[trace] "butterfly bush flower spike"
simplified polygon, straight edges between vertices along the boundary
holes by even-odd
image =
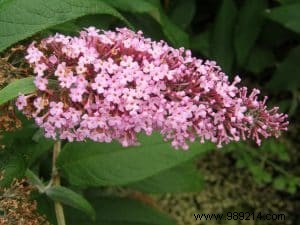
[[[213,61],[203,61],[192,56],[191,51],[183,48],[175,49],[163,41],[156,42],[144,37],[141,31],[136,33],[125,28],[117,29],[113,31],[103,31],[90,27],[80,32],[80,37],[72,37],[59,34],[44,39],[38,43],[34,42],[28,47],[26,59],[30,64],[36,76],[34,82],[37,88],[36,94],[28,96],[20,95],[16,102],[17,107],[26,115],[34,118],[37,124],[44,129],[46,137],[71,141],[82,141],[88,139],[99,142],[110,142],[117,139],[123,146],[138,145],[137,133],[144,132],[149,136],[154,131],[159,131],[166,141],[170,140],[175,148],[188,149],[188,142],[198,140],[202,143],[207,140],[216,143],[218,147],[233,141],[252,139],[259,145],[262,139],[272,136],[278,137],[282,131],[287,129],[287,116],[279,112],[277,107],[270,109],[266,107],[267,96],[259,101],[259,90],[255,89],[249,91],[246,87],[237,87],[241,80],[237,75],[232,83],[217,64]]]

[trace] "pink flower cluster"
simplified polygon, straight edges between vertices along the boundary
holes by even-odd
[[[259,91],[255,88],[249,94],[246,87],[239,88],[235,85],[241,81],[237,76],[231,84],[227,77],[213,61],[205,61],[192,57],[191,51],[183,48],[175,49],[163,41],[157,42],[143,36],[141,31],[136,33],[125,28],[114,31],[100,31],[92,27],[80,32],[80,37],[70,37],[59,34],[45,39],[38,43],[32,43],[28,49],[27,60],[31,65],[36,75],[34,83],[38,89],[37,93],[27,96],[21,95],[17,100],[17,107],[27,115],[33,117],[38,125],[44,129],[46,137],[56,139],[66,139],[70,141],[81,141],[89,139],[99,142],[110,142],[117,139],[123,146],[137,145],[137,133],[144,132],[149,135],[154,131],[158,131],[164,136],[165,140],[171,140],[174,147],[188,149],[188,141],[194,141],[197,137],[202,144],[205,140],[212,141],[220,147],[224,143],[248,139],[253,139],[260,145],[261,139],[271,136],[279,136],[281,130],[287,130],[287,116],[278,112],[278,107],[268,110],[265,105],[267,97],[262,100],[258,100]]]

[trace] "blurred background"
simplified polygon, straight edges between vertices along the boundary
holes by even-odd
[[[150,196],[162,211],[168,213],[176,219],[179,225],[214,224],[251,224],[255,225],[288,224],[300,225],[300,144],[299,140],[300,130],[299,106],[300,96],[300,0],[153,0],[100,0],[109,4],[115,8],[125,17],[135,30],[142,30],[146,36],[156,40],[165,40],[174,47],[183,47],[191,49],[194,55],[200,58],[214,60],[219,64],[231,79],[238,74],[242,79],[242,84],[251,88],[259,88],[263,95],[269,95],[268,106],[279,106],[281,110],[289,115],[289,130],[278,139],[268,139],[259,147],[252,143],[241,142],[228,145],[221,150],[211,151],[195,161],[197,168],[202,179],[202,191],[198,193],[170,193]],[[57,32],[68,34],[77,34],[82,27],[95,26],[102,29],[112,29],[126,25],[115,17],[107,15],[89,15],[50,28],[39,33],[35,39]],[[193,214],[204,213],[226,213],[228,212],[247,212],[279,214],[285,214],[285,220],[230,220],[226,221],[204,220],[196,220]],[[24,44],[32,42],[28,39]]]

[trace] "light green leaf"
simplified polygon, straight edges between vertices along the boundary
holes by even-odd
[[[300,46],[298,46],[291,50],[287,56],[283,61],[283,62],[279,64],[277,69],[273,76],[271,81],[268,83],[268,87],[275,90],[297,90],[300,86],[300,65],[299,61],[300,57]]]
[[[219,64],[226,73],[230,73],[234,60],[234,48],[233,43],[234,27],[236,23],[237,8],[233,0],[223,0],[221,7],[216,17],[216,21],[215,22],[212,36],[211,51],[213,59]]]
[[[144,180],[128,185],[128,187],[135,189],[139,191],[151,193],[167,193],[190,192],[197,192],[202,190],[204,185],[204,181],[203,177],[200,172],[196,167],[195,163],[189,161],[189,162],[185,163],[174,168],[169,169],[162,172],[156,175],[150,177]]]
[[[72,207],[82,211],[89,215],[94,221],[95,217],[95,211],[91,205],[84,197],[69,189],[61,186],[55,186],[46,190],[46,195],[55,201],[58,201],[64,204]]]
[[[285,27],[298,33],[300,33],[300,3],[295,3],[297,4],[292,4],[286,5],[272,9],[271,9],[266,12],[266,16],[270,19],[279,23]]]
[[[66,219],[70,224],[75,225],[97,225],[101,224],[108,225],[176,225],[175,221],[157,210],[138,201],[126,198],[108,197],[102,197],[92,196],[88,199],[93,205],[96,210],[97,216],[95,223],[90,221],[85,217],[73,211],[75,210],[66,210]]]
[[[247,0],[244,4],[239,12],[234,38],[235,50],[237,57],[238,65],[243,66],[246,61],[250,51],[254,45],[257,38],[261,30],[264,18],[262,13],[267,6],[267,0]]]
[[[7,102],[8,101],[13,99],[19,95],[22,94],[28,94],[33,92],[36,91],[36,88],[33,82],[34,77],[28,77],[22,79],[16,80],[11,83],[2,89],[0,91],[0,105]]]
[[[166,36],[172,43],[175,47],[188,47],[189,43],[188,35],[170,20],[164,13],[159,4],[156,3],[151,1],[143,0],[129,0],[131,1],[117,0],[112,1],[110,0],[101,0],[101,1],[111,5],[116,8],[123,11],[127,11],[133,13],[146,13],[148,14],[158,22],[161,26],[163,31]]]
[[[43,182],[39,178],[36,174],[29,169],[27,169],[25,175],[27,177],[31,184],[38,188],[38,189],[42,194],[45,190],[45,186]]]
[[[49,1],[39,0],[11,0],[0,5],[0,25],[1,29],[0,36],[0,51],[19,41],[31,36],[36,33],[52,26],[60,24],[70,20],[90,14],[107,14],[115,16],[128,25],[131,26],[124,17],[113,8],[103,2],[96,0],[53,0]]]
[[[166,170],[181,164],[189,160],[202,153],[204,153],[214,148],[212,144],[208,142],[204,144],[195,143],[191,144],[189,151],[174,150],[169,143],[164,142],[160,134],[154,134],[149,137],[144,136],[141,140],[141,146],[124,148],[117,143],[110,144],[89,142],[85,143],[69,143],[65,145],[57,161],[57,165],[62,174],[68,179],[71,184],[79,186],[124,185],[147,178]]]

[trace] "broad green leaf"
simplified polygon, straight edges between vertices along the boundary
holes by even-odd
[[[171,20],[176,24],[183,29],[185,29],[189,26],[192,21],[194,16],[195,16],[196,10],[196,1],[194,0],[181,0],[177,2],[176,1],[175,8],[171,11],[170,16]]]
[[[36,91],[36,88],[33,82],[34,77],[29,77],[17,80],[16,80],[11,83],[2,89],[0,91],[0,105],[8,101],[13,99],[19,95],[22,94],[28,94],[33,92]]]
[[[57,165],[62,174],[68,179],[71,184],[78,186],[124,185],[147,178],[166,170],[181,164],[189,160],[202,153],[204,153],[212,149],[213,145],[208,142],[204,144],[195,143],[191,144],[189,151],[174,150],[169,143],[164,142],[160,134],[154,134],[149,137],[144,136],[140,140],[142,146],[123,148],[117,143],[110,144],[89,142],[85,143],[69,143],[65,145],[57,161]]]
[[[169,169],[162,172],[158,174],[141,181],[128,185],[128,187],[135,189],[139,191],[151,193],[166,193],[189,192],[197,192],[202,190],[204,185],[204,181],[203,177],[200,172],[196,167],[195,163],[189,161],[189,162],[185,163],[174,168]]]
[[[291,50],[285,59],[279,64],[277,69],[271,80],[268,84],[268,87],[275,90],[297,90],[300,86],[300,65],[299,61],[300,57],[300,46],[298,46]]]
[[[166,36],[172,43],[175,47],[181,47],[183,46],[188,47],[189,44],[188,35],[170,20],[164,13],[159,4],[156,3],[151,1],[143,0],[129,0],[131,1],[117,0],[112,1],[110,0],[102,0],[100,1],[105,2],[120,10],[129,12],[134,13],[146,13],[148,14],[156,20],[161,26],[163,31]]]
[[[244,65],[248,57],[250,51],[254,45],[257,38],[261,30],[264,18],[262,13],[267,6],[267,0],[246,0],[244,4],[239,12],[237,22],[234,39],[235,50],[237,58],[237,61],[240,66]]]
[[[279,23],[285,27],[298,33],[300,33],[300,3],[295,3],[297,4],[292,4],[286,5],[272,9],[271,9],[266,12],[266,16],[270,19]]]
[[[273,52],[267,49],[256,47],[250,52],[250,53],[249,57],[245,66],[246,69],[252,72],[257,74],[261,72],[268,67],[269,67],[275,64],[276,60],[274,55]]]
[[[92,222],[87,218],[71,210],[66,209],[66,220],[68,224],[77,225],[96,225],[100,224],[107,225],[176,225],[175,221],[152,207],[148,206],[141,202],[127,198],[109,197],[100,197],[92,196],[88,199],[92,204],[96,210],[96,221]]]
[[[111,7],[103,2],[96,0],[53,0],[49,1],[39,0],[11,0],[0,5],[0,25],[1,29],[0,36],[0,51],[19,41],[29,37],[38,32],[51,27],[68,21],[80,17],[91,14],[107,14],[115,16],[128,25],[130,25],[123,16]]]
[[[94,210],[90,203],[82,196],[71,190],[67,188],[60,186],[55,186],[46,190],[46,195],[55,201],[58,201],[64,204],[72,207],[82,211],[88,215],[94,220],[96,215]]]
[[[214,60],[219,64],[226,73],[230,73],[233,65],[234,59],[234,48],[233,43],[234,31],[234,27],[236,23],[237,8],[233,0],[223,0],[219,11],[216,17],[212,36],[211,51],[211,55]]]

